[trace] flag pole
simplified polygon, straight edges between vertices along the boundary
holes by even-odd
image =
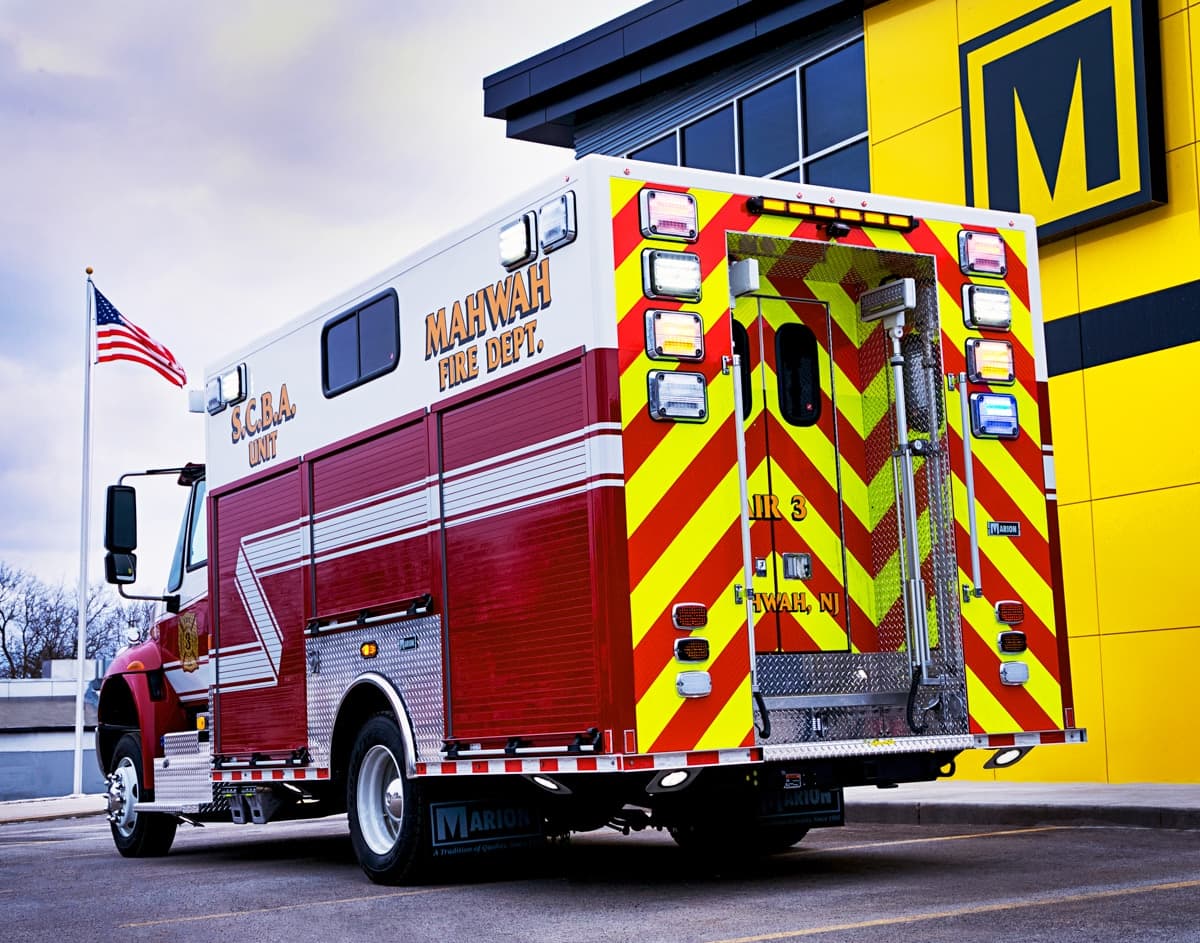
[[[84,401],[81,489],[81,511],[78,600],[77,661],[77,683],[75,711],[73,795],[82,795],[82,755],[84,716],[85,671],[88,583],[88,562],[91,467],[91,379],[93,358],[92,269],[89,265],[86,269],[84,350],[85,356]]]

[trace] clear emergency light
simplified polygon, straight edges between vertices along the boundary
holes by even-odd
[[[972,434],[979,438],[1013,439],[1019,435],[1019,424],[1016,398],[1010,394],[987,393],[972,393],[970,397],[970,403]]]
[[[968,284],[963,286],[963,304],[964,322],[967,327],[982,330],[1005,331],[1010,330],[1012,319],[1010,293],[1003,287]]]
[[[501,227],[499,234],[499,258],[503,267],[511,270],[531,261],[535,258],[537,253],[536,232],[536,215],[530,212]]]
[[[653,419],[662,420],[703,422],[707,417],[707,385],[703,374],[690,372],[652,371],[648,374],[648,398],[650,414]]]
[[[1023,662],[1015,661],[1001,663],[1000,676],[1002,684],[1010,686],[1024,685],[1030,680],[1030,673],[1028,665]]]
[[[704,338],[703,323],[699,314],[693,312],[652,310],[645,313],[646,345],[647,356],[651,359],[666,360],[698,361],[704,358]]]
[[[999,234],[962,230],[958,236],[960,269],[965,274],[977,274],[999,276],[1003,277],[1007,271],[1005,242]]]
[[[1014,359],[1012,343],[1006,340],[968,338],[966,342],[966,358],[968,379],[974,383],[985,383],[993,385],[1012,385],[1015,380]]]
[[[546,253],[573,242],[577,233],[575,206],[575,195],[573,191],[568,191],[549,203],[543,205],[538,212],[538,229],[541,248]]]
[[[646,189],[639,194],[639,210],[641,230],[644,237],[694,242],[698,235],[698,209],[696,200],[691,193]]]
[[[208,380],[205,388],[206,410],[211,415],[217,414],[229,405],[241,402],[246,396],[246,365],[242,364],[233,369]]]
[[[700,300],[702,276],[699,256],[693,253],[649,249],[642,251],[644,294],[651,299],[666,298],[696,302]]]

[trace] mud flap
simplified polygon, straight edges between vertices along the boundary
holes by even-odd
[[[493,852],[533,848],[544,843],[546,836],[541,815],[532,807],[509,798],[441,801],[430,804],[431,826],[431,854],[434,859]]]

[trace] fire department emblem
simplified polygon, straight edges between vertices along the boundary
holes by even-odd
[[[195,613],[184,613],[178,619],[178,647],[182,670],[189,673],[198,670],[198,634]]]

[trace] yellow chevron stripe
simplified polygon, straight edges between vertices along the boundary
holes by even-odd
[[[696,749],[701,750],[725,748],[740,743],[751,728],[753,722],[751,685],[749,675],[747,675],[712,723],[697,742]]]

